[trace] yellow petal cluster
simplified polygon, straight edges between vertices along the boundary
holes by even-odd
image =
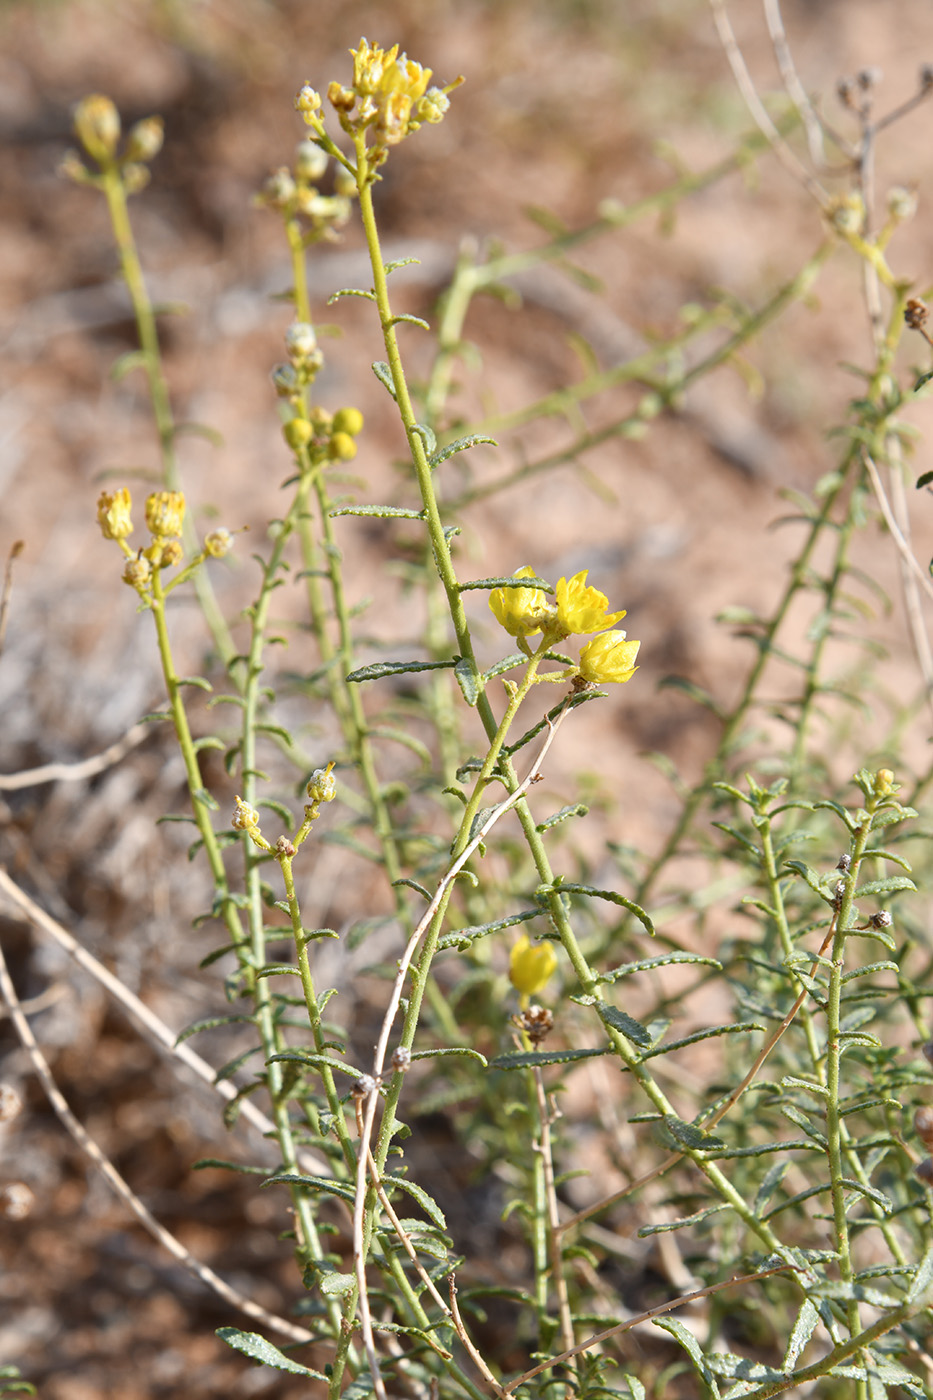
[[[557,957],[551,942],[532,943],[526,934],[522,934],[514,946],[510,955],[509,976],[514,987],[524,996],[534,995],[541,991],[553,974],[557,966]]]
[[[501,587],[492,591],[489,600],[490,607],[499,622],[510,635],[516,637],[527,637],[540,632],[545,624],[554,617],[553,609],[548,603],[546,594],[540,588],[520,587]],[[535,570],[529,566],[524,566],[514,573],[513,578],[535,578]]]
[[[185,509],[185,499],[183,493],[171,491],[161,491],[150,494],[146,501],[145,511],[147,527],[155,538],[160,539],[180,536]]]
[[[596,684],[628,682],[637,668],[635,661],[640,645],[638,640],[627,640],[625,632],[620,630],[610,630],[599,635],[583,647],[580,654],[580,674],[584,680]]]
[[[129,489],[121,488],[112,493],[102,492],[98,499],[97,508],[97,518],[104,538],[116,540],[124,539],[132,533],[133,528],[131,516],[131,495]]]
[[[604,594],[595,588],[586,584],[588,569],[576,574],[569,580],[561,577],[556,586],[557,618],[563,635],[594,633],[611,626],[626,615],[625,609],[614,613],[607,613],[608,599]]]

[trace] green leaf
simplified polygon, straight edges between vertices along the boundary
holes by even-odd
[[[179,677],[176,683],[179,686],[190,686],[198,688],[208,692],[212,691],[213,687],[205,678],[197,676]]]
[[[562,894],[576,894],[605,900],[625,908],[641,922],[649,934],[655,936],[655,929],[652,921],[644,909],[624,896],[616,892],[597,888],[591,885],[566,882],[558,879],[553,886],[554,892]]]
[[[435,1200],[416,1182],[405,1176],[384,1174],[382,1180],[385,1188],[396,1187],[408,1193],[421,1208],[432,1222],[442,1231],[446,1231],[447,1223],[443,1212]]]
[[[145,351],[138,349],[119,355],[110,368],[110,377],[117,383],[121,382],[128,374],[137,369],[148,369],[148,357]]]
[[[187,1027],[178,1034],[175,1041],[176,1046],[198,1033],[221,1026],[233,1024],[255,1024],[255,1018],[251,1015],[231,1013],[227,1015],[204,1018]]]
[[[704,1132],[701,1127],[678,1118],[674,1115],[665,1115],[661,1121],[664,1127],[677,1144],[684,1146],[693,1150],[717,1150],[725,1146],[722,1140]]]
[[[372,301],[376,300],[373,290],[366,290],[355,288],[342,288],[333,293],[329,298],[327,304],[332,305],[339,299],[346,297],[358,297]]]
[[[661,1224],[644,1226],[638,1229],[637,1238],[647,1238],[653,1235],[676,1230],[699,1223],[711,1216],[724,1210],[733,1208],[727,1203],[721,1202],[700,1210],[690,1216],[681,1218]]]
[[[373,371],[376,377],[395,401],[396,393],[390,367],[385,361],[377,361],[372,364]],[[359,292],[358,295],[368,295]]]
[[[199,1170],[211,1168],[224,1169],[243,1174],[266,1176],[268,1171],[268,1167],[250,1165],[217,1158],[202,1158],[192,1164],[193,1170]]]
[[[514,1052],[495,1057],[490,1063],[490,1069],[512,1070],[538,1066],[569,1063],[610,1054],[609,1046],[605,1048],[527,1052]]]
[[[652,958],[622,965],[598,977],[598,982],[608,984],[627,976],[665,966],[675,964],[686,964],[691,963],[709,966],[722,972],[722,965],[716,958],[683,952],[673,952]]]
[[[219,1083],[230,1078],[254,1055],[261,1051],[261,1046],[257,1045],[249,1048],[229,1061],[217,1071],[214,1077],[214,1084]]]
[[[261,1364],[289,1373],[311,1377],[327,1383],[327,1377],[314,1369],[306,1367],[292,1360],[271,1343],[257,1333],[243,1331],[234,1327],[222,1327],[215,1330],[215,1334],[232,1348]]]
[[[422,1059],[428,1059],[453,1056],[464,1056],[478,1061],[484,1068],[488,1067],[488,1061],[485,1056],[471,1047],[461,1046],[453,1046],[413,1052],[411,1056],[412,1061]]]
[[[336,1196],[353,1205],[355,1201],[355,1193],[353,1188],[336,1182],[332,1179],[291,1172],[282,1172],[268,1178],[263,1184],[263,1188],[276,1184],[299,1185],[320,1193]]]
[[[319,1287],[322,1295],[337,1297],[347,1294],[354,1288],[356,1281],[354,1275],[335,1271],[324,1274],[320,1281]]]
[[[586,816],[589,811],[589,807],[581,803],[575,803],[563,807],[557,812],[542,822],[536,825],[536,829],[540,834],[554,827],[573,816]]]
[[[428,322],[423,319],[411,314],[402,313],[391,317],[390,324],[394,326],[401,323],[410,323],[426,330],[430,330],[430,326]]]
[[[642,1055],[643,1061],[656,1056],[661,1055],[693,1045],[708,1038],[733,1034],[740,1034],[755,1031],[761,1031],[765,1028],[759,1023],[751,1021],[737,1023],[710,1028],[699,1031],[675,1041],[660,1045]]]
[[[913,1307],[929,1306],[930,1296],[933,1291],[933,1245],[927,1251],[919,1265],[904,1302]]]
[[[677,1318],[665,1317],[652,1319],[652,1324],[672,1336],[688,1355],[704,1387],[705,1394],[709,1400],[721,1400],[720,1391],[703,1355],[698,1341],[688,1329]]]
[[[711,711],[719,720],[724,718],[723,711],[714,697],[701,687],[683,677],[671,675],[662,678],[658,684],[658,689],[674,689],[687,696],[696,703]]]
[[[783,1368],[786,1373],[792,1371],[820,1320],[820,1313],[811,1298],[805,1298],[794,1324],[783,1360]]]
[[[425,512],[421,511],[384,505],[362,505],[334,508],[327,513],[330,518],[335,518],[343,516],[359,516],[371,518],[398,518],[425,521]]]
[[[618,1031],[633,1043],[642,1048],[650,1047],[651,1041],[650,1034],[642,1024],[626,1013],[604,1002],[597,1000],[594,1007],[604,1024]]]
[[[391,275],[394,271],[409,265],[421,265],[421,259],[413,256],[409,256],[404,258],[392,260],[384,264],[384,271],[387,276]]]
[[[482,691],[482,677],[478,672],[474,662],[469,658],[460,658],[456,663],[454,670],[455,676],[468,706],[475,709]]]
[[[346,676],[347,682],[356,683],[377,679],[392,675],[405,674],[412,674],[441,669],[454,669],[460,658],[455,658],[450,660],[437,662],[403,661],[375,663],[358,669]]]
[[[533,588],[550,593],[554,592],[553,588],[547,581],[535,576],[525,577],[518,579],[511,575],[491,577],[465,581],[458,584],[458,591],[503,588]]]
[[[520,653],[513,653],[504,658],[485,671],[483,675],[484,684],[490,680],[507,671],[528,662],[527,655]]]
[[[432,470],[443,463],[455,454],[480,444],[485,444],[498,447],[498,441],[488,436],[476,435],[470,435],[458,439],[432,454],[429,461],[429,465]]]
[[[454,947],[464,950],[477,939],[540,916],[540,910],[535,909],[518,913],[486,924],[470,926],[444,934],[438,941],[438,950]]]
[[[429,902],[432,897],[431,893],[422,885],[413,879],[405,877],[402,877],[391,882],[393,888],[405,887],[409,887],[419,893]]]
[[[327,1067],[350,1076],[355,1079],[361,1077],[361,1072],[353,1066],[330,1056],[318,1052],[293,1049],[277,1053],[269,1057],[267,1063],[294,1061],[318,1068]]]
[[[861,899],[867,896],[891,893],[908,890],[913,891],[917,890],[916,884],[906,876],[892,876],[871,881],[858,888],[855,894],[855,899]]]

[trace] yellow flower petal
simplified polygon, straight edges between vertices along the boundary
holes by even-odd
[[[595,638],[580,650],[580,674],[586,681],[598,684],[609,683],[622,683],[631,679],[636,669],[635,661],[640,645],[638,640],[627,640],[625,631],[608,631]]]
[[[545,594],[540,588],[516,587],[501,587],[492,591],[489,600],[490,607],[499,622],[511,636],[522,637],[533,635],[541,631],[543,625],[554,614]],[[535,570],[525,565],[514,574],[515,578],[535,578]]]
[[[511,982],[520,993],[527,996],[536,994],[545,986],[557,967],[557,957],[551,942],[532,943],[528,936],[524,934],[519,937],[511,952],[509,973]]]
[[[625,610],[613,613],[607,613],[608,598],[602,592],[586,584],[588,569],[573,576],[569,581],[563,577],[558,581],[555,592],[556,597],[558,622],[564,635],[594,633],[611,626],[626,615]]]

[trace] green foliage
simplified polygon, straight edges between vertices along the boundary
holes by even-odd
[[[588,353],[581,381],[495,425],[501,436],[557,412],[572,426],[572,443],[453,496],[445,464],[495,440],[451,407],[451,361],[462,354],[466,314],[476,294],[659,212],[753,158],[746,147],[732,161],[574,230],[538,214],[545,238],[526,253],[464,254],[444,295],[430,370],[415,390],[408,382],[395,327],[429,325],[391,306],[376,214],[380,169],[402,140],[444,115],[448,98],[417,65],[361,44],[352,87],[331,94],[338,115],[325,125],[320,95],[305,87],[297,99],[315,149],[339,168],[340,195],[299,200],[300,170],[262,197],[280,217],[292,258],[294,319],[273,381],[286,416],[287,503],[258,559],[259,586],[234,643],[205,582],[216,548],[185,529],[157,338],[124,218],[128,167],[108,137],[84,146],[100,168],[81,177],[109,196],[139,325],[141,349],[120,366],[146,370],[165,455],[162,509],[176,512],[177,530],[152,525],[145,551],[128,545],[117,497],[104,496],[98,514],[156,631],[169,709],[185,765],[199,857],[211,868],[218,952],[228,958],[227,995],[241,1010],[202,1019],[178,1037],[240,1025],[253,1037],[217,1074],[233,1080],[258,1052],[263,1064],[225,1108],[228,1123],[253,1093],[269,1100],[280,1164],[264,1185],[290,1192],[298,1262],[315,1303],[306,1320],[327,1375],[296,1362],[256,1334],[223,1327],[217,1335],[255,1361],[323,1381],[332,1397],[391,1392],[396,1365],[428,1393],[474,1398],[499,1385],[502,1357],[481,1358],[450,1291],[470,1241],[447,1222],[446,1184],[419,1149],[430,1113],[443,1113],[466,1170],[497,1190],[524,1252],[526,1276],[513,1294],[524,1372],[508,1380],[522,1395],[679,1396],[686,1369],[705,1397],[769,1396],[819,1378],[841,1379],[860,1400],[929,1393],[923,1337],[932,1279],[928,1177],[917,1173],[908,1113],[929,1098],[929,1075],[914,1066],[932,957],[914,896],[929,863],[915,827],[931,774],[867,766],[867,755],[897,752],[863,699],[880,660],[868,637],[846,632],[869,614],[851,556],[854,537],[875,529],[878,463],[900,472],[905,437],[895,359],[908,293],[885,262],[886,234],[870,238],[842,198],[822,200],[827,232],[813,258],[757,311],[726,295],[630,362],[603,372]],[[552,583],[513,559],[492,576],[465,580],[456,520],[464,505],[573,461],[595,442],[580,407],[627,381],[645,389],[637,411],[619,415],[601,436],[642,436],[694,381],[745,352],[765,326],[807,296],[832,256],[858,260],[886,316],[815,497],[795,501],[802,540],[772,611],[728,610],[722,617],[755,647],[744,685],[731,706],[688,679],[671,682],[715,720],[719,738],[698,784],[679,783],[680,811],[662,848],[612,861],[566,848],[585,824],[589,804],[572,800],[542,819],[530,796],[564,725],[587,728],[590,701],[610,705],[634,673],[636,649],[585,572]],[[373,289],[341,291],[370,305],[386,349],[371,369],[392,398],[408,453],[395,502],[360,504],[336,473],[355,453],[363,416],[320,403],[315,382],[321,367],[304,263],[309,248],[349,216],[351,187],[370,257]],[[360,880],[378,872],[390,913],[355,908],[342,943],[347,952],[391,925],[392,952],[373,952],[381,1018],[373,1060],[351,1062],[352,1037],[325,1021],[316,942],[339,936],[318,923],[303,850],[324,805],[336,799],[345,814],[331,836]],[[422,634],[393,644],[398,660],[363,661],[368,645],[347,599],[354,554],[334,524],[346,516],[405,523],[407,588],[421,600]],[[613,1291],[603,1217],[644,1238],[672,1235],[707,1307],[702,1328],[652,1310],[595,1334]],[[294,733],[281,718],[292,677],[277,662],[271,601],[288,569],[296,576],[317,658],[300,687],[330,709],[338,736],[326,767],[307,774],[313,731]],[[569,1112],[580,1097],[594,1123],[603,1111],[628,1139],[609,1146],[629,1185],[574,1212],[567,1191],[580,1133]],[[197,591],[224,671],[212,680],[175,674],[169,594],[188,583]],[[196,757],[207,745],[224,747],[241,792],[231,820],[221,819]],[[230,732],[194,738],[186,690],[224,690]],[[464,595],[487,591],[501,656],[483,669]],[[853,787],[825,761],[827,736],[860,766]],[[839,677],[829,642],[846,635],[858,653],[855,673]],[[539,684],[560,695],[542,720],[531,701]],[[778,719],[782,741],[765,748],[759,728]],[[623,1333],[639,1324],[643,1351],[625,1352]],[[267,948],[285,935],[291,961],[274,962]],[[578,1077],[591,1060],[613,1068],[590,1082]],[[290,816],[297,781],[307,797],[301,821]],[[692,998],[693,1030],[680,1024],[686,985]],[[285,834],[264,834],[259,811],[270,812]],[[499,836],[505,813],[514,811],[520,835]],[[406,753],[394,767],[382,756],[386,739]],[[391,1332],[400,1351],[376,1348],[375,1332]],[[528,923],[508,957],[504,932]],[[229,840],[240,845],[240,867],[222,857]],[[344,1235],[339,1253],[326,1248],[337,1221]],[[603,1084],[596,1106],[576,1086]],[[301,1164],[306,1146],[320,1155],[314,1171]],[[775,700],[773,673],[792,678]],[[764,1341],[750,1335],[756,1309]]]

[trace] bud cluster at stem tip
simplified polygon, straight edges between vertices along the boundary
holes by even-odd
[[[357,50],[350,51],[354,61],[353,77],[349,87],[335,81],[328,85],[327,97],[345,131],[352,134],[366,133],[370,136],[371,158],[375,164],[386,157],[387,148],[397,144],[426,122],[434,124],[442,121],[449,107],[448,93],[461,82],[461,78],[444,88],[428,87],[433,72],[399,52],[398,44],[387,50],[363,37]],[[307,82],[296,95],[295,106],[309,126],[323,134],[321,95]]]

